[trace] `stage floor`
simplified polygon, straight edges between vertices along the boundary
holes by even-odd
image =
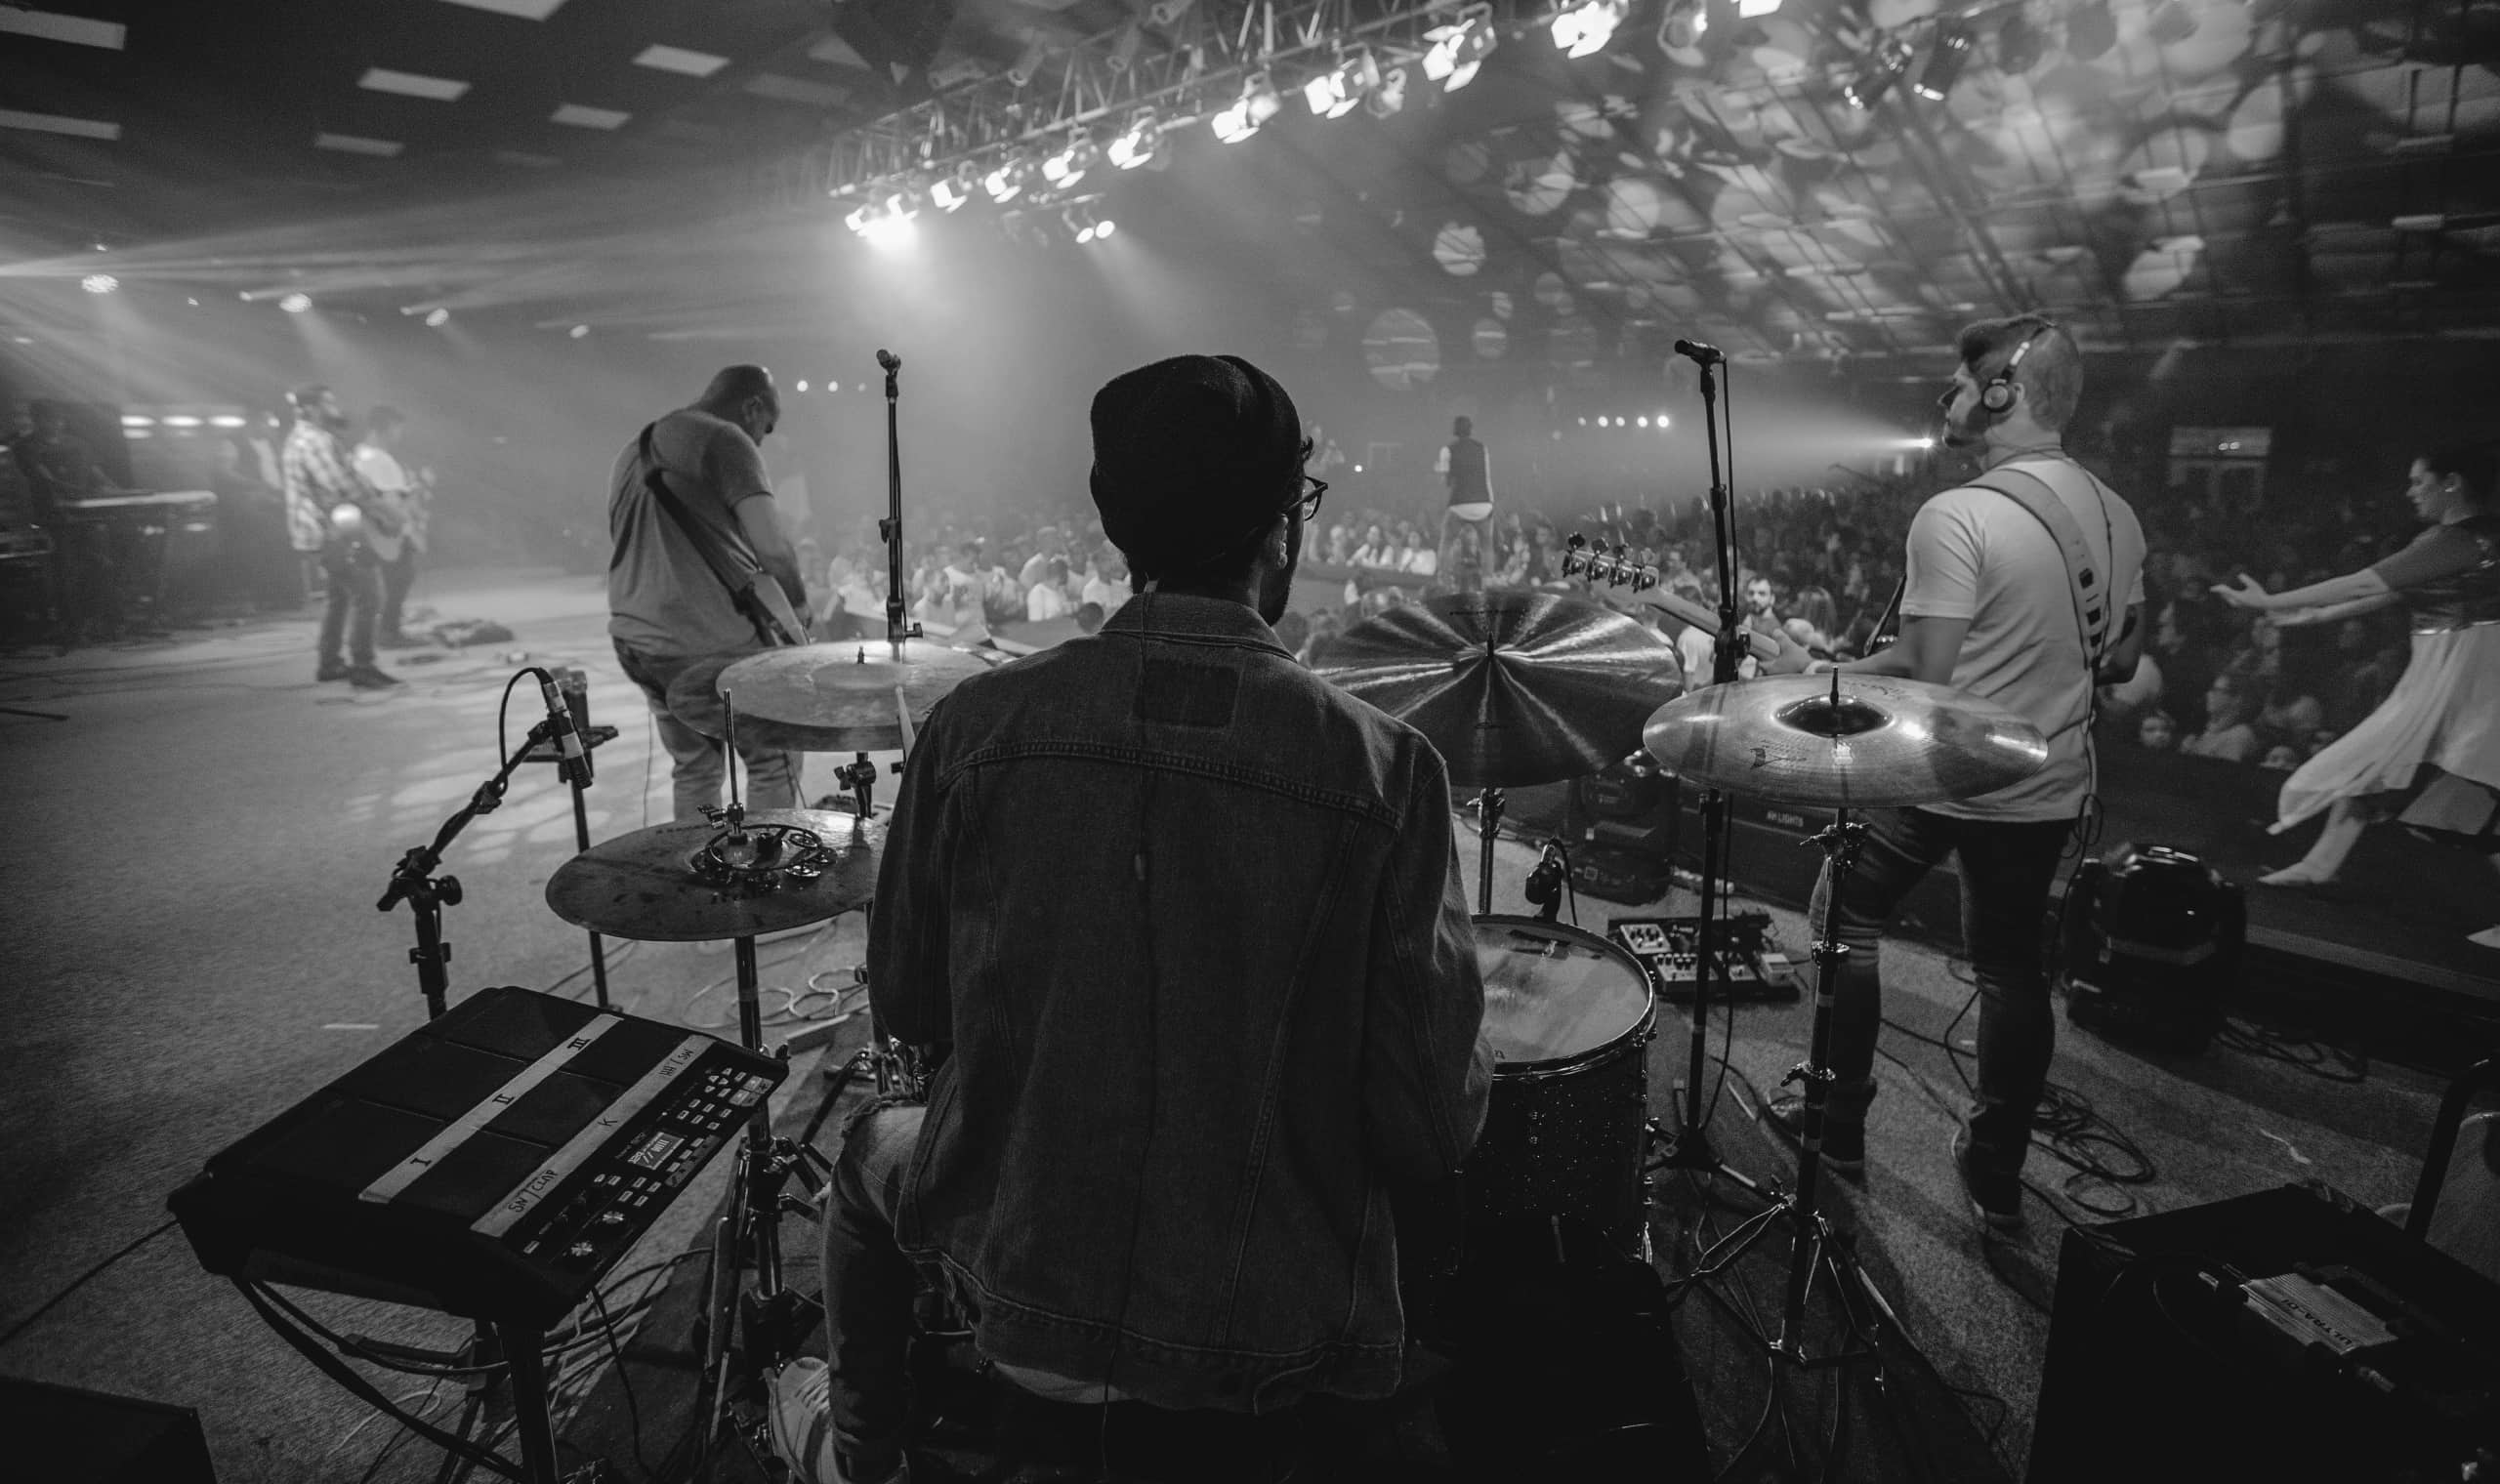
[[[65,722],[0,714],[1,885],[0,958],[13,990],[0,1051],[0,1330],[16,1323],[85,1269],[164,1220],[164,1196],[220,1149],[420,1022],[406,915],[373,910],[398,852],[422,841],[494,769],[497,694],[512,667],[489,651],[387,653],[410,685],[381,694],[312,683],[311,612],[108,649],[0,655],[0,705],[61,713]],[[1953,1382],[2002,1399],[1974,1409],[2009,1477],[2025,1457],[2061,1221],[2177,1208],[2297,1180],[2323,1179],[2373,1205],[2407,1195],[2438,1090],[2431,1076],[2390,1064],[2313,1067],[2220,1047],[2192,1058],[2146,1054],[2063,1025],[2055,1078],[2145,1151],[2151,1176],[2124,1187],[2077,1179],[2054,1152],[2034,1150],[2028,1234],[1982,1245],[1961,1204],[1944,1146],[1961,1087],[1948,1053],[1904,1032],[1969,1047],[1968,988],[1945,954],[1904,943],[1887,948],[1889,1031],[1863,1188],[1843,1187],[1842,1217],[1907,1331]],[[356,1478],[391,1432],[284,1347],[172,1232],[140,1246],[0,1349],[0,1372],[197,1408],[228,1484]],[[455,990],[510,982],[583,994],[584,940],[544,909],[544,882],[573,851],[568,801],[549,769],[531,768],[447,857],[468,895],[447,917]],[[605,642],[600,579],[523,570],[425,573],[416,598],[444,617],[498,619],[534,661],[576,664],[590,673],[594,719],[623,729],[599,755],[590,831],[603,839],[666,816],[668,770]],[[1747,1107],[1802,1055],[1808,1011],[1798,1004],[1743,1007],[1732,1015],[1729,1081],[1713,1125],[1731,1162],[1760,1176],[1784,1173],[1787,1154],[1750,1121]],[[651,945],[611,953],[616,1002],[640,1013],[718,1025],[728,945]],[[1716,1304],[1687,1303],[1677,1317],[1719,1463],[1732,1455],[1759,1408],[1761,1369],[1714,1333]],[[451,1343],[465,1326],[376,1304],[313,1298],[310,1306],[332,1325],[408,1343]],[[855,927],[768,947],[772,983],[857,960]],[[630,1266],[686,1251],[717,1198],[726,1163],[671,1210]],[[1667,1011],[1652,1049],[1652,1107],[1664,1115],[1686,1058],[1686,1020]],[[804,1060],[783,1095],[782,1123],[804,1122],[822,1085]],[[1526,850],[1503,845],[1496,908],[1519,913]],[[1667,1189],[1662,1234],[1700,1226],[1695,1193]],[[376,1477],[431,1476],[431,1451],[401,1443]],[[596,1396],[606,1363],[594,1349],[572,1369],[571,1395]],[[1779,944],[1801,956],[1807,936],[1793,912],[1771,910]],[[684,1419],[641,1417],[655,1462]],[[1583,925],[1646,914],[1581,897]],[[1774,1274],[1785,1250],[1772,1242],[1743,1265]],[[1660,1260],[1672,1279],[1692,1255],[1671,1242]],[[421,1380],[388,1388],[417,1404],[430,1390]],[[441,1417],[457,1394],[435,1386],[429,1406]],[[587,1432],[609,1426],[604,1407],[582,1418]],[[645,1346],[683,1346],[655,1326]],[[1743,1202],[1711,1212],[1721,1231]],[[524,690],[513,734],[534,715]]]

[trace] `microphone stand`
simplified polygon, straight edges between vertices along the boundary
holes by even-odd
[[[558,1468],[540,1333],[477,1322],[470,1337],[457,1351],[394,1350],[402,1357],[438,1366],[456,1366],[475,1373],[454,1432],[463,1439],[486,1438],[505,1421],[517,1425],[524,1457],[524,1474],[531,1484],[555,1484]],[[512,776],[540,745],[555,749],[555,720],[543,717],[463,806],[445,821],[430,844],[410,847],[396,865],[376,910],[387,913],[402,900],[412,907],[417,942],[407,955],[416,969],[429,1019],[441,1018],[447,1008],[449,945],[443,940],[441,907],[461,903],[463,890],[455,876],[434,876],[445,850],[473,820],[499,807]],[[471,1465],[446,1457],[441,1477],[467,1478]],[[564,769],[579,807],[578,782],[568,764]],[[491,1368],[510,1368],[500,1388]]]
[[[1707,1061],[1707,1013],[1714,978],[1723,989],[1728,983],[1718,918],[1731,826],[1729,795],[1714,786],[1705,791],[1702,806],[1703,832],[1695,967],[1687,1079],[1678,1126],[1660,1156],[1661,1168],[1723,1174],[1756,1194],[1763,1193],[1760,1184],[1725,1164],[1707,1139],[1702,1089]],[[1691,354],[1698,367],[1711,480],[1708,498],[1713,522],[1714,557],[1719,584],[1719,632],[1713,648],[1713,685],[1735,681],[1746,644],[1738,625],[1738,601],[1734,587],[1737,557],[1732,507],[1722,453],[1723,429],[1719,414],[1717,353]]]

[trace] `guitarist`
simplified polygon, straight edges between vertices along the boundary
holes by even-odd
[[[782,530],[759,446],[777,427],[780,403],[770,372],[759,365],[733,365],[719,371],[694,404],[667,414],[641,432],[619,456],[612,473],[609,522],[613,551],[608,577],[611,638],[624,672],[646,694],[661,740],[673,760],[674,818],[698,822],[705,806],[721,803],[726,769],[718,744],[669,712],[668,684],[698,659],[803,641],[811,620],[795,549]],[[787,809],[798,802],[798,757],[740,744],[749,780],[743,796],[751,809]]]
[[[365,438],[354,450],[355,469],[379,494],[378,508],[386,512],[398,528],[385,531],[378,522],[367,538],[379,562],[383,588],[376,645],[386,648],[418,647],[425,642],[402,634],[402,613],[419,556],[423,553],[433,492],[431,469],[407,470],[396,457],[407,417],[392,405],[380,404],[367,413]]]
[[[1958,337],[1959,365],[1939,401],[1948,444],[1979,455],[1981,473],[1925,502],[1909,525],[1898,640],[1837,669],[1948,685],[2024,716],[2048,738],[2050,763],[2040,773],[1990,795],[1922,807],[1868,810],[1866,838],[1837,913],[1836,936],[1849,950],[1835,999],[1829,1052],[1833,1075],[1821,1157],[1839,1175],[1862,1175],[1880,1009],[1878,943],[1900,902],[1935,864],[1959,855],[1967,952],[1979,990],[1978,1076],[1968,1119],[1954,1130],[1950,1152],[1968,1204],[1986,1228],[2009,1231],[2023,1224],[2021,1173],[2054,1045],[2054,1018],[2044,962],[2044,926],[2062,854],[2085,818],[2094,786],[2089,735],[2095,683],[2131,678],[2142,643],[2144,535],[2130,505],[2062,450],[2062,433],[2082,393],[2084,365],[2073,338],[2053,320],[2032,314],[1970,324]],[[1795,1132],[1796,1108],[1775,1101],[1772,1117]],[[1812,908],[1821,915],[1828,872]]]
[[[375,639],[381,594],[379,562],[370,543],[373,533],[396,534],[396,519],[379,504],[378,492],[357,471],[340,432],[348,425],[334,391],[317,382],[296,388],[287,398],[297,417],[281,454],[281,470],[291,519],[297,523],[299,550],[317,550],[328,597],[318,640],[317,682],[347,680],[358,688],[379,689],[403,683],[375,664]]]

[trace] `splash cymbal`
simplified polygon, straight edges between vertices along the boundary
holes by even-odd
[[[600,843],[559,867],[546,887],[547,904],[563,921],[609,936],[651,941],[703,941],[761,935],[820,922],[869,901],[874,893],[886,821],[828,809],[753,811],[744,820],[750,845],[726,852],[731,860],[756,868],[754,877],[730,877],[706,862],[706,853],[724,830],[708,822],[669,822]],[[784,868],[776,880],[766,880],[761,873],[792,865],[815,872],[812,878]],[[804,831],[814,843],[784,836],[782,831]],[[784,838],[802,845],[795,853],[782,847]]]
[[[1900,678],[1859,675],[1840,677],[1835,703],[1834,676],[1794,675],[1736,681],[1693,691],[1659,708],[1643,729],[1643,745],[1670,773],[1769,802],[1826,807],[1889,807],[1940,803],[1987,795],[2029,777],[2047,764],[2048,747],[2037,726],[2004,707],[1950,687]]]
[[[1596,772],[1637,747],[1646,719],[1684,688],[1676,649],[1641,624],[1584,598],[1535,590],[1444,595],[1386,612],[1344,631],[1321,677],[1424,731],[1447,763],[1453,782],[1463,786],[1507,788],[1554,782]]]

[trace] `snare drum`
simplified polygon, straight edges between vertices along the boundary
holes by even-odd
[[[1558,1216],[1582,1217],[1627,1254],[1643,1253],[1646,1197],[1642,1176],[1647,1110],[1646,1050],[1654,1028],[1655,997],[1649,978],[1638,960],[1604,938],[1568,927],[1522,917],[1485,916],[1474,920],[1484,994],[1483,1035],[1497,1060],[1484,1130],[1464,1171],[1471,1224]]]

